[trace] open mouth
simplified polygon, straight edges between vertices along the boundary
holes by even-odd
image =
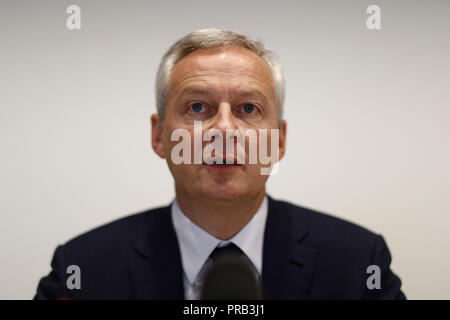
[[[209,161],[208,160],[208,164],[205,160],[201,165],[214,170],[218,170],[227,171],[232,170],[242,166],[242,164],[238,164],[236,158],[227,160],[229,163],[226,162],[226,158],[223,158],[221,162],[223,163],[218,163],[217,157],[213,162]]]
[[[241,165],[237,164],[209,164],[209,165],[205,163],[205,164],[202,165],[208,170],[217,173],[221,173],[225,174],[234,172],[239,169]]]

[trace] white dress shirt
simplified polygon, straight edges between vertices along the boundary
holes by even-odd
[[[177,237],[180,250],[183,272],[183,279],[185,299],[190,300],[197,300],[199,296],[205,273],[210,266],[211,262],[208,258],[212,252],[217,246],[221,247],[231,242],[240,248],[251,262],[258,276],[261,276],[262,264],[262,258],[264,234],[268,210],[268,200],[266,195],[259,209],[245,227],[240,230],[234,237],[229,240],[224,241],[216,238],[198,226],[187,217],[182,211],[176,199],[174,201],[171,207],[171,216]]]

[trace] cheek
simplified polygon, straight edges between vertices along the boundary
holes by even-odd
[[[253,164],[255,165],[251,165],[247,166],[247,170],[246,171],[248,178],[249,182],[252,183],[259,181],[260,181],[262,176],[261,177],[260,170],[261,166],[257,164]]]
[[[173,162],[172,155],[172,151],[174,147],[178,145],[178,150],[183,145],[182,141],[186,141],[185,140],[184,136],[177,139],[176,140],[174,136],[174,141],[171,140],[172,136],[173,130],[169,129],[166,129],[163,134],[162,139],[163,148],[165,156],[166,159],[168,163],[174,166],[175,166]],[[177,154],[175,149],[175,152],[176,156],[182,157],[184,148],[179,152]],[[175,165],[179,167],[183,165]],[[191,151],[191,156],[192,154],[192,149]],[[191,141],[192,143],[192,138]]]
[[[182,165],[184,164],[177,165],[169,162],[169,168],[176,183],[184,186],[187,188],[192,189],[196,185],[197,185],[203,181],[202,177],[193,165]]]

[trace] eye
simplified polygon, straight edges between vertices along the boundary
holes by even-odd
[[[251,104],[252,103],[248,103],[243,106],[243,108],[244,112],[250,114],[254,112],[256,108],[255,105]]]
[[[191,106],[191,110],[196,113],[198,113],[202,111],[203,111],[204,107],[201,103],[193,103]]]

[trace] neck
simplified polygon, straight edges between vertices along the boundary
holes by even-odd
[[[221,200],[207,199],[199,197],[195,197],[183,192],[176,187],[176,192],[177,200],[181,209],[186,216],[197,225],[204,230],[215,237],[222,240],[229,240],[235,235],[250,221],[261,205],[265,195],[265,189],[253,197],[228,200]]]

